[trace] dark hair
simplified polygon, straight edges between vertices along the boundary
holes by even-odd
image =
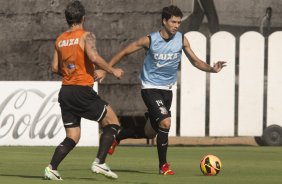
[[[171,5],[167,7],[165,7],[163,8],[162,13],[162,20],[164,19],[168,20],[169,19],[173,16],[177,17],[181,17],[181,18],[183,17],[183,13],[182,12],[177,6]]]
[[[272,13],[272,8],[271,7],[267,7],[266,9],[266,13]]]
[[[67,22],[69,26],[72,26],[73,24],[77,24],[81,23],[82,19],[85,14],[85,9],[81,2],[76,0],[77,1],[70,2],[67,6],[65,12],[65,17]]]

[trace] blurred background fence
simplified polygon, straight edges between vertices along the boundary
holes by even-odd
[[[185,35],[189,40],[192,48],[199,57],[208,63],[215,62],[219,60],[228,62],[227,67],[217,74],[207,74],[198,70],[190,64],[189,59],[183,56],[181,64],[180,127],[180,136],[261,136],[264,128],[273,124],[282,125],[282,99],[281,95],[282,83],[282,76],[279,70],[282,66],[282,61],[281,57],[282,49],[279,43],[282,41],[282,31],[274,32],[268,39],[256,32],[252,31],[243,34],[238,40],[231,34],[227,32],[217,32],[208,40],[205,36],[198,32],[190,32]]]

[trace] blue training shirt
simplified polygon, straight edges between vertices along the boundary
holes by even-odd
[[[140,77],[143,89],[148,88],[167,89],[171,89],[171,87],[177,80],[177,74],[178,66],[181,60],[182,51],[183,45],[183,37],[182,33],[178,32],[170,39],[168,41],[161,37],[160,32],[154,32],[150,34],[150,46],[146,54],[144,61],[143,68],[141,72]]]

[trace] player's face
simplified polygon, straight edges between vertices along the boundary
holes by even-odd
[[[168,32],[171,34],[174,34],[172,35],[176,34],[177,30],[178,30],[181,23],[181,17],[172,16],[171,18],[167,20],[165,19],[163,19],[163,23],[166,30]]]

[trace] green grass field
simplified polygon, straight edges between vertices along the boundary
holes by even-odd
[[[282,183],[282,147],[261,147],[239,146],[198,147],[170,147],[168,151],[168,158],[172,168],[177,174],[173,176],[162,176],[158,175],[158,164],[156,147],[139,147],[119,146],[114,155],[107,158],[107,163],[120,177],[116,180],[108,179],[101,175],[92,174],[90,170],[90,166],[96,154],[97,148],[85,147],[78,147],[64,160],[59,169],[64,181],[60,182],[71,184],[76,183],[84,184],[89,183],[97,183],[102,184],[106,183],[127,184],[174,184],[179,183],[204,184],[208,183],[221,184],[244,184],[267,184]],[[49,163],[54,147],[0,147],[0,184],[35,184],[55,182],[43,180],[43,171],[45,166]],[[223,167],[219,175],[213,177],[203,176],[199,168],[199,163],[202,157],[209,153],[216,155],[221,159]]]

